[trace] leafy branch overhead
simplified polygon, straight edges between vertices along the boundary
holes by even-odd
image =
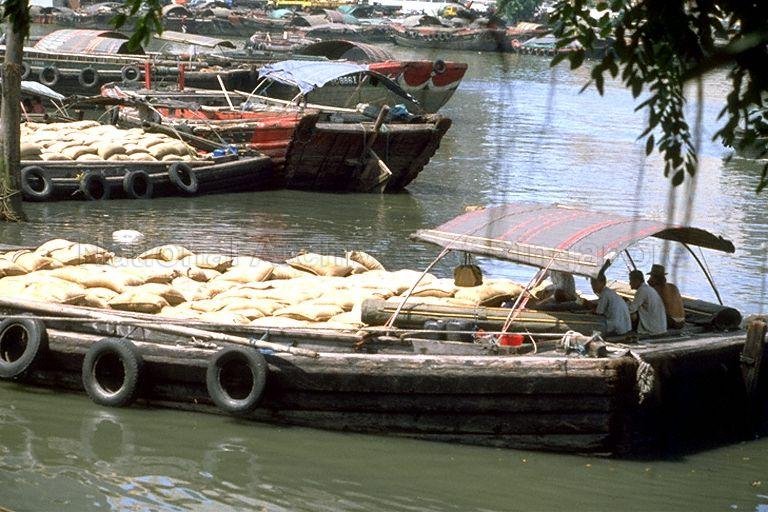
[[[697,170],[697,157],[691,130],[686,120],[684,88],[688,82],[716,69],[725,70],[731,87],[721,114],[724,124],[715,136],[728,146],[748,146],[768,136],[768,106],[768,8],[768,2],[749,0],[617,0],[594,2],[587,0],[561,0],[555,6],[550,21],[560,49],[578,41],[582,48],[576,52],[559,54],[552,60],[552,66],[567,59],[573,69],[582,65],[587,54],[598,51],[608,41],[604,55],[592,68],[591,81],[602,95],[606,75],[619,78],[631,91],[635,98],[643,97],[636,110],[647,110],[648,125],[639,138],[646,138],[646,150],[649,155],[656,147],[665,159],[665,173],[677,186]],[[757,190],[762,190],[768,183],[768,164],[763,168]]]
[[[136,19],[134,30],[128,42],[129,48],[133,50],[139,48],[143,44],[147,44],[154,33],[161,34],[163,29],[162,22],[162,6],[159,0],[125,0],[124,9],[113,17],[110,22],[117,30],[124,26],[128,19]]]
[[[3,8],[3,19],[7,19],[11,24],[15,32],[19,34],[25,39],[28,35],[31,23],[31,19],[29,11],[28,0],[3,0],[2,4]]]

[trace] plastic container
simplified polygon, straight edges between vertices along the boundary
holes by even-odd
[[[477,329],[477,325],[473,322],[468,320],[462,320],[454,319],[446,322],[445,328],[446,332],[445,339],[449,341],[454,341],[471,343],[474,339],[474,333]],[[470,331],[468,332],[452,332],[454,331]]]
[[[424,330],[435,331],[443,331],[441,332],[427,332],[423,333],[423,338],[429,339],[440,340],[446,340],[445,333],[446,324],[444,320],[439,319],[437,320],[428,320],[424,322],[423,327]]]
[[[520,334],[504,334],[500,336],[498,341],[500,346],[521,346],[524,340],[524,336]]]

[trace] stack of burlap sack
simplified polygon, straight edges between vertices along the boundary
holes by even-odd
[[[253,257],[202,253],[195,254],[182,246],[166,245],[151,249],[133,258],[121,258],[98,246],[57,239],[45,243],[33,251],[23,250],[0,254],[0,297],[15,298],[155,314],[170,318],[191,319],[220,324],[247,324],[264,327],[321,327],[344,330],[361,328],[361,304],[368,297],[400,302],[421,275],[419,271],[408,270],[388,271],[373,257],[363,252],[353,251],[342,257],[306,253],[277,264]],[[523,287],[509,280],[488,280],[480,286],[456,287],[451,279],[439,279],[427,273],[413,291],[407,303],[424,302],[446,305],[472,306],[477,305],[495,306],[520,294]]]
[[[149,133],[140,128],[122,129],[112,125],[102,125],[95,121],[80,121],[67,123],[37,123],[29,122],[21,124],[21,160],[59,161],[75,161],[79,162],[94,161],[188,161],[200,159],[195,149],[180,140],[164,134]]]

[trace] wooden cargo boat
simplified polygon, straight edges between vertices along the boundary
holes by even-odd
[[[189,196],[220,193],[242,192],[274,188],[275,182],[273,163],[269,157],[263,156],[219,161],[175,162],[55,162],[21,161],[21,185],[23,198],[27,201],[86,200],[100,200],[124,198],[133,199],[147,199],[172,196]]]
[[[296,328],[217,324],[0,297],[0,306],[7,317],[0,326],[0,377],[61,390],[85,391],[98,405],[123,406],[136,399],[143,403],[199,411],[235,414],[241,418],[265,422],[512,448],[623,455],[674,449],[751,435],[756,423],[764,427],[766,386],[764,375],[765,321],[754,321],[749,332],[713,330],[712,326],[688,324],[683,331],[651,339],[602,343],[590,337],[561,332],[555,336],[523,329],[513,321],[510,328],[526,340],[519,346],[508,346],[500,333],[487,332],[473,342],[429,339],[434,332],[383,325],[348,331],[308,325]],[[593,276],[633,243],[648,236],[731,252],[731,243],[702,230],[641,219],[525,204],[473,212],[435,230],[420,231],[416,236],[454,250],[470,250],[527,264]],[[405,302],[419,283],[415,280],[400,302]],[[536,234],[531,232],[530,216],[538,218]]]
[[[267,155],[258,155],[243,159],[222,149],[220,157],[213,157],[214,153],[201,156],[194,148],[170,134],[157,134],[142,130],[120,130],[110,125],[99,125],[95,120],[57,123],[27,123],[22,125],[21,191],[24,199],[30,201],[46,201],[70,199],[100,200],[114,198],[149,199],[153,197],[247,191],[274,187],[273,162]],[[211,151],[219,146],[212,144],[204,150]]]
[[[194,50],[182,46],[187,53],[194,53],[202,60],[215,64],[221,60],[224,65],[234,65],[261,66],[287,59],[307,61],[348,61],[367,66],[368,70],[387,77],[399,85],[404,92],[412,96],[426,112],[435,113],[451,98],[466,73],[467,64],[462,62],[417,60],[398,60],[389,52],[377,46],[345,40],[332,40],[316,42],[308,45],[302,42],[300,47],[285,50],[285,46],[295,46],[292,38],[285,39],[273,38],[271,44],[263,44],[263,34],[255,34],[244,49],[230,49],[233,43],[223,39],[165,30],[161,35],[155,36],[158,40],[188,46]],[[310,102],[324,104],[328,102],[314,99]],[[289,58],[284,53],[290,53]]]
[[[215,66],[200,60],[187,60],[155,54],[144,54],[143,50],[131,53],[126,47],[127,37],[116,32],[72,29],[56,31],[44,37],[33,46],[24,49],[22,72],[22,80],[35,80],[65,95],[82,94],[97,94],[102,85],[112,82],[128,84],[145,83],[147,68],[150,73],[150,84],[178,84],[180,80],[190,87],[219,88],[219,76],[227,88],[249,90],[255,83],[256,76],[249,67],[222,67],[221,58]],[[1,47],[0,55],[4,55],[4,47]]]
[[[451,123],[449,119],[436,115],[408,115],[402,118],[387,118],[388,110],[369,107],[366,112],[311,104],[304,107],[286,101],[240,93],[229,96],[234,107],[208,107],[196,108],[176,103],[172,105],[159,97],[154,101],[151,115],[147,109],[120,108],[120,122],[139,127],[148,120],[190,130],[197,136],[236,145],[241,154],[256,151],[272,157],[279,186],[295,189],[340,192],[401,191],[415,179],[434,154]],[[136,99],[139,95],[113,89],[103,93]],[[419,109],[415,103],[403,93],[402,100]],[[246,108],[235,108],[235,104],[247,104]],[[207,95],[196,94],[198,102]],[[209,105],[215,100],[206,98],[205,103]],[[219,102],[226,96],[217,93]]]
[[[162,8],[162,21],[165,29],[176,31],[204,34],[215,34],[227,37],[248,37],[256,31],[268,30],[277,34],[289,27],[289,20],[267,18],[262,11],[233,11],[222,8],[207,8],[200,10],[191,10],[180,4],[170,4]],[[111,21],[123,6],[105,6],[94,5],[78,11],[51,12],[51,8],[45,8],[46,13],[33,14],[32,23],[55,25],[59,27],[98,30],[110,30],[112,26]],[[133,31],[135,18],[129,15],[123,28],[128,31]]]
[[[383,75],[394,81],[404,91],[414,98],[427,113],[435,113],[450,99],[460,84],[468,67],[467,63],[438,59],[434,61],[422,60],[398,60],[394,55],[378,46],[346,40],[329,40],[308,45],[292,57],[301,59],[324,58],[334,60],[349,61],[366,65],[370,71]]]
[[[406,27],[394,25],[392,29],[392,37],[397,45],[412,48],[427,48],[456,51],[485,51],[489,52],[504,51],[506,46],[506,34],[504,28],[478,27],[463,27],[459,28],[441,27]]]

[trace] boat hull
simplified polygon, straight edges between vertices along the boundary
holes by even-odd
[[[132,172],[143,171],[152,185],[151,197],[184,196],[248,191],[272,188],[274,184],[274,169],[272,160],[265,156],[230,161],[212,162],[183,162],[192,168],[198,186],[194,192],[180,188],[173,184],[169,176],[169,171],[174,162],[93,162],[49,161],[29,160],[21,162],[21,168],[38,167],[52,184],[50,194],[46,197],[24,195],[24,199],[30,201],[81,200],[91,198],[83,192],[83,176],[89,173],[94,173],[104,178],[107,188],[104,198],[127,198],[131,197],[126,185],[126,177]]]
[[[416,31],[398,30],[393,33],[393,38],[396,44],[400,46],[415,48],[426,48],[457,51],[485,51],[489,52],[498,51],[504,51],[507,45],[504,30],[481,30],[462,33],[457,32],[421,33]]]
[[[478,345],[457,343],[454,355],[431,354],[432,349],[405,338],[396,343],[372,340],[367,344],[354,335],[270,331],[269,341],[323,350],[314,358],[275,352],[265,354],[268,368],[265,390],[256,408],[240,417],[261,422],[509,448],[624,456],[679,447],[680,442],[733,438],[743,425],[745,397],[738,367],[745,334],[717,335],[637,349],[596,359],[553,354],[520,357],[482,352]],[[117,326],[94,321],[85,323],[60,319],[46,321],[50,349],[38,367],[25,378],[27,383],[59,390],[83,391],[81,372],[85,355],[95,342],[106,337],[130,337],[144,363],[141,403],[219,414],[206,385],[206,371],[212,357],[227,343],[201,344],[144,327]],[[256,328],[201,324],[207,329],[258,338],[264,333]],[[640,359],[653,369],[652,389],[638,394]]]

